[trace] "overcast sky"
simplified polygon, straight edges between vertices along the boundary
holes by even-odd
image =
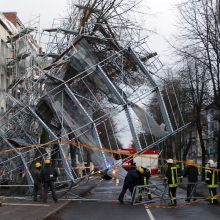
[[[174,25],[176,22],[176,12],[174,6],[179,0],[143,0],[143,3],[146,8],[146,12],[152,14],[150,15],[143,16],[145,23],[144,21],[146,27],[155,31],[159,34],[157,35],[152,35],[149,40],[150,47],[159,53],[161,57],[162,61],[166,62],[167,50],[167,45],[164,39],[166,38],[169,39],[170,37],[176,30]],[[68,6],[67,2],[71,0],[0,0],[0,11],[16,11],[19,17],[23,23],[27,23],[32,18],[40,15],[41,23],[41,28],[48,28],[52,23],[54,18],[60,17],[66,13]]]
[[[149,46],[153,51],[157,51],[161,58],[162,62],[166,64],[170,59],[169,55],[170,51],[165,39],[170,39],[171,35],[176,32],[175,23],[176,25],[176,17],[177,13],[175,9],[174,4],[182,0],[143,0],[143,3],[146,8],[146,13],[151,15],[143,15],[143,24],[148,28],[158,33],[154,34],[149,37]],[[67,0],[0,0],[0,11],[16,11],[20,19],[25,25],[32,18],[40,15],[41,23],[41,28],[48,28],[52,23],[54,18],[65,16],[68,7]],[[128,137],[129,136],[125,131],[124,138],[122,137],[124,145],[128,145],[130,141]]]

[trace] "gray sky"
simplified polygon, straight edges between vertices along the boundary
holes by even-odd
[[[146,28],[150,29],[158,33],[150,36],[148,44],[153,51],[157,51],[160,56],[160,58],[164,64],[170,63],[170,51],[166,42],[165,39],[170,39],[172,34],[174,34],[176,30],[175,26],[177,13],[173,5],[177,3],[182,0],[143,0],[143,3],[146,8],[146,13],[150,13],[150,15],[143,15],[143,20],[142,22]],[[67,0],[0,0],[0,11],[16,11],[18,14],[18,16],[22,22],[27,24],[30,19],[39,15],[41,20],[40,24],[41,28],[48,28],[52,24],[53,18],[58,18],[67,13]],[[121,139],[124,145],[128,146],[131,140],[129,137],[131,136],[128,131],[121,135]],[[145,9],[142,8],[142,12],[143,10],[145,13]]]
[[[159,34],[157,35],[152,35],[149,39],[149,44],[151,48],[159,53],[161,57],[162,61],[166,61],[167,53],[166,51],[168,46],[164,40],[164,38],[170,38],[171,34],[175,32],[174,24],[176,23],[176,13],[173,5],[181,0],[143,0],[143,3],[146,8],[146,12],[152,15],[144,15],[144,22],[146,27],[155,31]],[[18,12],[18,16],[23,23],[27,23],[30,19],[39,15],[41,20],[40,25],[43,28],[49,28],[53,21],[53,18],[57,18],[61,16],[66,14],[68,6],[67,2],[71,0],[0,0],[0,11],[14,11]]]

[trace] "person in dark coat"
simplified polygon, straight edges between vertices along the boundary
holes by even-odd
[[[195,162],[193,160],[189,160],[187,164],[187,166],[185,170],[184,169],[183,177],[187,177],[188,178],[187,193],[187,197],[185,201],[190,202],[190,200],[192,197],[195,202],[196,198],[195,200],[196,189],[196,185],[198,181],[198,169],[195,165]]]
[[[140,185],[140,182],[141,176],[144,172],[144,169],[140,167],[136,167],[138,168],[134,170],[129,170],[124,180],[124,182],[122,190],[118,198],[119,202],[122,203],[123,203],[124,196],[127,190],[128,188],[131,194],[131,196],[132,196],[134,189],[134,188],[136,185]],[[133,202],[133,199],[134,195],[133,195],[132,200]]]
[[[46,203],[47,203],[47,197],[49,188],[50,188],[52,193],[52,197],[55,203],[56,202],[58,201],[57,196],[55,190],[54,183],[57,177],[58,177],[58,173],[51,165],[51,161],[49,160],[45,160],[45,165],[42,169],[41,172],[41,176],[43,184],[44,193],[43,198],[43,202]]]
[[[35,167],[33,174],[34,185],[33,198],[34,201],[37,201],[37,197],[38,191],[40,191],[40,195],[42,198],[42,181],[41,177],[40,172],[42,166],[40,162],[36,162]]]
[[[144,173],[142,175],[141,174],[140,185],[149,185],[149,180],[151,176],[150,170],[146,168],[141,167],[144,169]],[[142,201],[142,195],[144,191],[146,191],[148,195],[148,199],[152,200],[150,199],[152,199],[151,194],[151,192],[149,188],[142,188],[144,189],[140,189],[139,192],[139,200]]]

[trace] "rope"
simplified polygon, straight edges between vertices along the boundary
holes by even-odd
[[[16,148],[16,150],[20,150],[27,149],[35,147],[49,147],[46,145],[53,144],[72,144],[69,146],[78,147],[83,147],[94,150],[99,150],[110,153],[115,154],[124,155],[130,157],[136,157],[138,156],[156,160],[156,159],[159,161],[165,161],[168,159],[166,158],[156,158],[152,156],[150,156],[146,154],[135,153],[121,152],[116,151],[118,150],[113,150],[107,149],[103,147],[102,148],[98,146],[94,146],[86,144],[79,143],[71,140],[61,142],[56,140],[54,140],[43,144],[33,145]],[[209,168],[205,167],[196,164],[193,166],[205,169],[220,171],[220,169],[214,168]],[[187,161],[179,160],[174,160],[175,163],[182,163],[186,165],[187,165]],[[5,153],[8,152],[14,151],[14,149],[7,149],[9,150],[0,151],[0,155]],[[116,167],[120,164],[116,164],[115,167]],[[145,151],[147,150],[142,150]]]
[[[177,209],[186,207],[190,205],[195,204],[200,202],[209,200],[210,199],[214,197],[209,196],[209,197],[198,199],[195,201],[189,202],[179,205],[175,206],[165,205],[146,205],[145,203],[145,208],[155,208],[170,209]],[[220,194],[219,194],[215,196],[216,198],[220,197]]]

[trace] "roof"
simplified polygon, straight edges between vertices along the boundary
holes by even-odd
[[[8,32],[10,35],[16,34],[18,32],[16,27],[8,20],[7,20],[5,16],[0,12],[0,22]]]

